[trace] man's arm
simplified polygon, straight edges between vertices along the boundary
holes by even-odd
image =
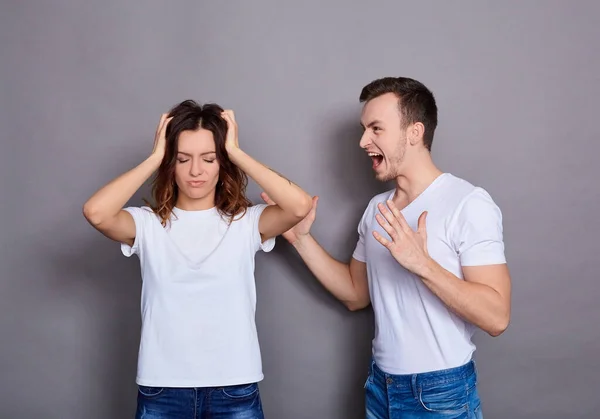
[[[349,310],[354,311],[362,309],[366,307],[370,304],[370,300],[367,277],[366,264],[352,258],[349,265],[336,260],[327,253],[322,247],[309,233],[298,238],[293,244],[301,257],[313,274],[326,289],[342,302],[344,303]]]
[[[319,197],[313,197],[311,209],[306,217],[292,228],[284,233],[283,237],[294,246],[309,269],[313,274],[326,289],[353,311],[362,309],[370,305],[370,297],[368,287],[366,264],[353,257],[348,265],[332,258],[310,234],[310,229],[316,217],[316,211]],[[264,201],[271,206],[276,204],[264,191],[261,195]]]
[[[464,281],[442,267],[430,258],[420,274],[424,284],[454,312],[463,319],[477,326],[492,336],[496,337],[503,333],[509,325],[511,306],[511,280],[507,264],[502,264],[479,266],[469,266],[463,267]]]

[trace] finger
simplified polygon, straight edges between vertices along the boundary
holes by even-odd
[[[379,214],[376,214],[376,219],[377,221],[390,237],[393,241],[397,241],[399,238],[398,234],[394,228]]]
[[[168,126],[168,125],[173,118],[174,117],[169,117],[171,118],[166,118],[162,123],[162,125],[160,129],[161,134],[165,133]]]
[[[419,217],[418,222],[418,227],[417,232],[421,235],[426,238],[426,233],[427,235],[426,228],[426,220],[428,212],[424,211]]]
[[[224,118],[227,123],[228,130],[235,130],[236,128],[236,124],[232,117],[230,115],[226,114],[224,117]]]
[[[319,200],[318,196],[314,196],[312,199],[312,206],[307,216],[308,219],[314,220],[316,217],[316,213],[318,201]]]
[[[380,204],[379,202],[378,207],[381,213],[385,218],[390,225],[399,233],[402,233],[402,229],[398,221],[393,213],[381,203]]]
[[[417,231],[422,241],[424,248],[425,253],[428,254],[428,247],[427,243],[428,241],[427,237],[426,222],[428,211],[424,211],[420,216],[418,222],[418,229]]]
[[[166,118],[167,114],[162,113],[161,116],[157,125],[156,132],[160,131],[164,123],[164,121]]]
[[[225,118],[230,120],[233,121],[235,120],[234,112],[231,110],[224,110],[221,115]]]
[[[412,230],[404,217],[401,212],[393,202],[394,201],[388,200],[387,203],[392,213],[397,221],[399,225],[403,230],[407,232]]]
[[[267,204],[272,205],[276,205],[276,203],[264,192],[262,192],[261,195],[262,198]]]
[[[168,115],[167,113],[163,113],[161,116],[159,123],[159,128],[162,128],[166,123]]]
[[[374,232],[372,233],[375,239],[384,246],[389,249],[392,245],[392,244],[393,243],[386,239],[377,232],[376,231],[372,231]]]

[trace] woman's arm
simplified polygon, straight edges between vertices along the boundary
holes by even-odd
[[[304,218],[312,208],[312,198],[304,190],[273,170],[254,159],[239,148],[238,139],[238,130],[233,111],[228,110],[223,113],[223,118],[228,122],[228,130],[226,142],[226,147],[229,158],[260,186],[277,204],[268,206],[261,215],[259,223],[259,229],[263,241],[281,234],[290,229]]]
[[[83,207],[83,215],[91,225],[110,239],[130,245],[134,242],[136,230],[133,218],[128,212],[122,209],[127,202],[161,164],[165,150],[165,130],[170,119],[163,113],[158,127],[152,154],[139,165],[109,182],[90,197]]]

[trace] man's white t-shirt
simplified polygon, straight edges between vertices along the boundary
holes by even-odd
[[[381,369],[391,374],[412,374],[451,368],[466,364],[471,358],[476,346],[470,340],[476,327],[457,316],[414,275],[400,265],[385,247],[374,238],[372,232],[376,231],[384,237],[389,237],[374,217],[379,212],[377,205],[393,198],[395,190],[376,195],[370,202],[361,219],[358,227],[359,239],[353,255],[356,260],[366,263],[370,295],[375,317],[375,335],[373,341],[373,359]],[[423,211],[428,211],[426,223],[428,253],[441,266],[463,280],[461,266],[470,266],[506,263],[503,239],[502,215],[500,209],[485,190],[449,173],[443,173],[422,194],[401,211],[408,224],[416,231],[419,217]]]
[[[228,217],[222,217],[216,208],[199,211],[185,211],[175,207],[170,222],[163,228],[158,217],[147,207],[131,207],[125,208],[133,217],[136,227],[136,237],[133,246],[121,244],[122,253],[128,257],[137,254],[140,261],[142,280],[141,310],[142,324],[136,381],[139,385],[163,387],[212,387],[257,382],[263,379],[261,356],[255,322],[256,296],[254,274],[256,251],[270,252],[275,244],[275,237],[262,243],[258,225],[259,218],[266,205],[250,206],[243,216],[238,215],[231,224]]]

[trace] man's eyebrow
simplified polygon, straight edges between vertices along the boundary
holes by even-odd
[[[378,125],[382,123],[380,120],[374,120],[369,123],[368,123],[367,127],[369,128],[375,125]],[[362,128],[366,128],[365,127],[362,122],[360,124]]]

